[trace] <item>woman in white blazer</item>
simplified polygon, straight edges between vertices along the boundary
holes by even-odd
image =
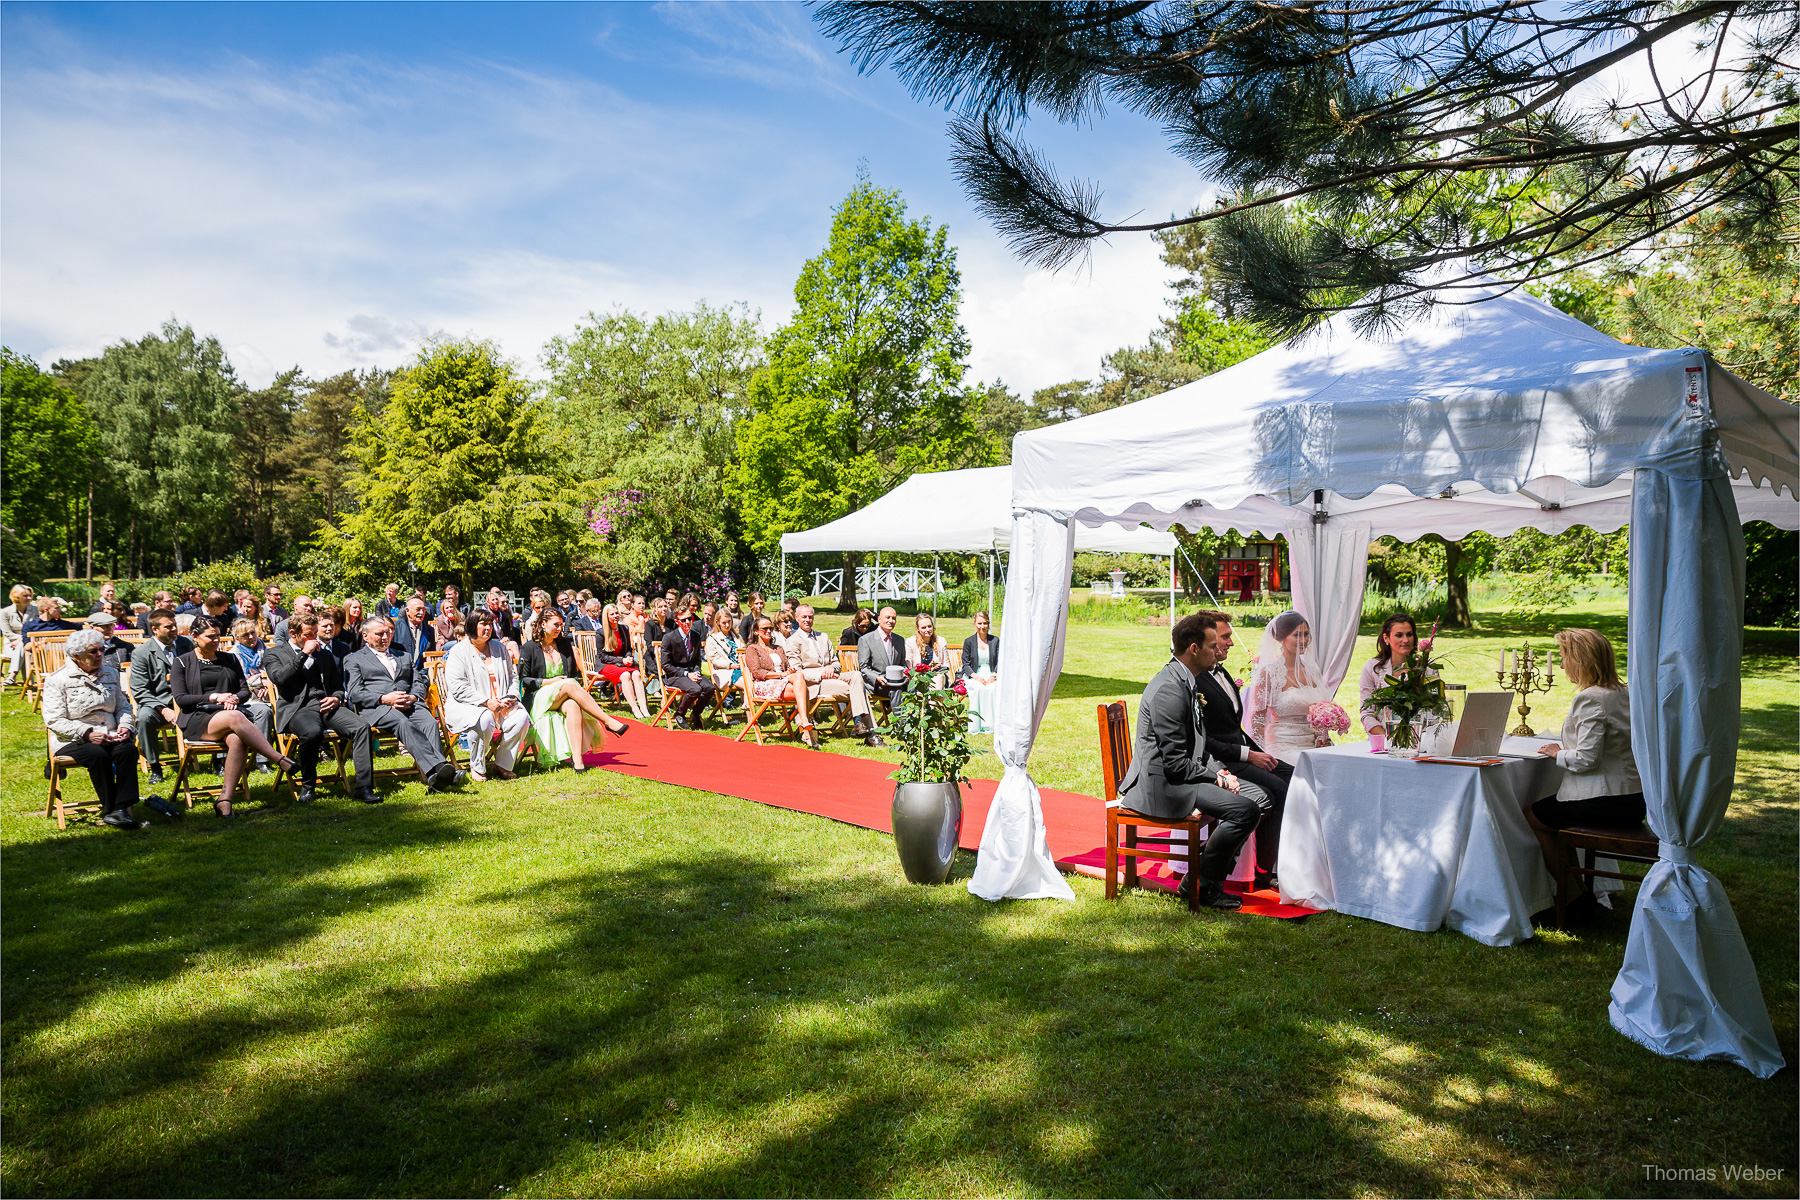
[[[504,643],[495,636],[495,620],[486,609],[472,611],[463,627],[465,634],[451,646],[445,657],[445,719],[453,735],[475,732],[470,768],[471,779],[485,783],[489,744],[497,743],[494,774],[509,780],[530,725],[530,716],[520,697],[516,672]]]
[[[1578,688],[1558,741],[1540,746],[1540,754],[1553,757],[1565,773],[1556,795],[1538,800],[1530,810],[1530,821],[1554,873],[1559,852],[1552,831],[1572,826],[1635,829],[1645,820],[1645,802],[1631,747],[1631,725],[1628,689],[1617,674],[1614,647],[1604,635],[1592,629],[1571,628],[1559,632],[1556,638],[1567,678]]]

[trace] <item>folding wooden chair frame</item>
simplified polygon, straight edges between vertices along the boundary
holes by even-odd
[[[55,754],[56,736],[46,728],[46,756],[48,793],[45,816],[56,818],[59,829],[66,829],[68,814],[97,813],[103,811],[103,803],[97,795],[91,800],[70,801],[64,794],[63,786],[67,772],[78,765],[72,757]]]
[[[347,795],[345,763],[351,747],[328,725],[324,730],[321,751],[329,750],[335,766],[334,781]],[[299,742],[297,735],[281,732],[279,728],[279,693],[271,682],[269,693],[272,715],[272,724],[276,731],[274,744],[285,758],[294,758]],[[294,775],[289,774],[282,766],[276,765],[272,787],[278,792],[285,783],[291,798],[297,797],[299,784]]]
[[[426,705],[438,724],[447,759],[457,770],[467,770],[472,755],[462,749],[460,738],[452,733],[448,725],[443,706],[445,691],[442,682],[445,669],[445,656],[448,651],[428,651],[422,656],[428,675]]]
[[[133,709],[134,729],[142,727],[142,711],[131,689],[130,676],[131,664],[129,658],[121,664],[121,691]],[[165,725],[159,727],[155,735],[158,753],[158,763],[160,764],[163,740],[174,737],[171,727]],[[147,773],[152,765],[144,754],[140,740],[138,759],[141,768]]]
[[[25,666],[26,675],[25,692],[34,713],[41,713],[44,681],[64,664],[63,646],[72,631],[52,631],[27,634]]]
[[[772,708],[779,708],[782,712],[782,721],[775,731],[775,736],[799,735],[794,723],[798,715],[798,701],[780,697],[769,699],[758,698],[754,691],[754,681],[750,677],[745,661],[745,649],[739,649],[739,666],[746,684],[746,724],[734,740],[741,742],[747,734],[754,734],[757,745],[763,745],[763,733],[760,727],[761,716]]]
[[[661,688],[659,708],[651,722],[652,727],[660,727],[665,717],[685,693],[678,689],[672,688],[665,683]],[[663,663],[661,645],[657,644],[654,648],[654,660],[656,664],[656,679],[663,680]]]
[[[209,799],[222,795],[222,779],[217,787],[200,787],[190,783],[188,779],[201,754],[226,754],[226,746],[220,741],[190,741],[186,737],[181,724],[184,715],[177,706],[177,718],[174,724],[178,762],[173,788],[174,798],[184,801],[189,809],[193,809],[196,793],[203,799]],[[248,796],[248,774],[246,772],[244,792]]]
[[[1659,861],[1660,842],[1655,835],[1642,825],[1635,831],[1579,826],[1554,831],[1557,846],[1567,852],[1559,858],[1559,869],[1554,872],[1556,883],[1555,919],[1560,927],[1564,922],[1566,905],[1576,878],[1582,878],[1590,887],[1595,877],[1614,879],[1627,883],[1641,883],[1642,876],[1597,869],[1593,862],[1597,854],[1617,860],[1649,865]],[[1578,851],[1582,857],[1578,863],[1570,861]]]
[[[1122,806],[1117,796],[1117,786],[1130,766],[1132,754],[1128,714],[1124,702],[1096,706],[1107,816],[1106,899],[1116,899],[1121,889],[1119,858],[1125,858],[1123,889],[1139,888],[1137,859],[1186,862],[1192,871],[1194,852],[1199,843],[1199,833],[1215,826],[1215,818],[1199,815],[1175,820],[1145,816]],[[1185,843],[1168,836],[1143,836],[1137,831],[1142,828],[1185,832]],[[1190,911],[1199,911],[1199,897],[1197,888],[1187,897]]]

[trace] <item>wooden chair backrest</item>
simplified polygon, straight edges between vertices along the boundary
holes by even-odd
[[[572,635],[573,644],[578,667],[585,674],[597,671],[599,645],[597,632],[592,631],[575,631]]]
[[[129,629],[116,631],[119,638],[135,645],[144,643],[148,633],[141,629],[133,628]]]
[[[948,662],[950,674],[954,677],[960,674],[962,662],[962,646],[950,646],[948,650]]]
[[[424,662],[427,670],[428,682],[426,702],[431,712],[442,724],[444,720],[443,703],[446,692],[443,681],[446,668],[443,651],[431,651],[424,654]]]
[[[839,646],[838,653],[839,672],[843,674],[852,674],[858,670],[858,651],[856,647]]]
[[[1117,787],[1129,768],[1132,757],[1132,746],[1127,707],[1123,701],[1097,706],[1097,716],[1105,802],[1110,805],[1117,800]]]
[[[66,660],[65,645],[70,633],[66,631],[31,635],[30,651],[35,657],[36,669],[41,677],[46,678],[64,665]]]

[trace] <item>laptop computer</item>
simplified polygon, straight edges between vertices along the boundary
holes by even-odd
[[[1480,692],[1468,694],[1449,757],[1458,758],[1490,757],[1498,754],[1512,702],[1512,692]]]

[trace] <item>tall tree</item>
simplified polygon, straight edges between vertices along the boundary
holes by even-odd
[[[252,546],[252,562],[258,572],[263,572],[271,561],[276,530],[276,513],[293,471],[293,421],[298,402],[297,389],[305,385],[298,366],[279,374],[268,388],[242,391],[239,398],[241,431],[237,440],[237,479],[240,495],[239,514],[248,523]]]
[[[1255,0],[1062,0],[1050,3],[972,3],[965,0],[833,0],[816,15],[868,71],[890,64],[917,98],[962,110],[952,126],[953,159],[968,192],[1025,259],[1056,266],[1081,257],[1096,237],[1216,221],[1222,245],[1211,259],[1244,314],[1285,333],[1350,307],[1384,321],[1470,279],[1461,263],[1474,259],[1519,281],[1547,277],[1599,256],[1626,254],[1699,213],[1722,215],[1745,241],[1779,241],[1795,162],[1793,50],[1800,36],[1792,4],[1602,2],[1578,4],[1509,0],[1265,4]],[[1097,184],[1065,181],[1016,133],[1033,112],[1084,125],[1110,103],[1160,123],[1171,145],[1225,196],[1216,208],[1163,221],[1121,224],[1101,218]],[[1625,103],[1595,79],[1621,65],[1643,79],[1649,93]],[[1685,54],[1697,38],[1716,48],[1693,79],[1669,70],[1671,54]],[[1304,220],[1286,204],[1310,199]]]
[[[168,538],[176,572],[184,571],[188,554],[221,548],[229,531],[233,484],[233,443],[240,426],[235,375],[217,339],[198,337],[191,328],[170,320],[158,334],[108,347],[83,381],[83,397],[98,423],[107,469],[131,505],[134,536]]]
[[[727,505],[721,504],[735,447],[734,423],[748,407],[748,383],[763,357],[759,322],[743,305],[714,308],[701,303],[691,312],[672,312],[652,318],[622,310],[602,316],[593,314],[568,337],[552,338],[545,352],[551,420],[570,448],[578,475],[599,482],[605,494],[591,521],[604,546],[594,573],[609,579],[645,581],[657,573],[685,583],[723,581],[730,554]]]
[[[376,420],[384,413],[395,372],[371,367],[360,372],[347,371],[301,388],[298,408],[293,415],[293,437],[288,461],[291,469],[285,487],[284,522],[296,542],[310,537],[320,522],[333,523],[354,500],[347,483],[356,465],[351,453],[351,436],[359,411]]]
[[[76,393],[24,355],[0,347],[0,436],[4,459],[0,464],[0,521],[37,554],[62,558],[67,576],[75,576],[79,523],[89,499],[99,438],[93,419]]]
[[[362,410],[351,441],[358,468],[351,480],[359,506],[320,532],[321,547],[336,554],[353,584],[372,584],[399,573],[409,561],[428,574],[455,574],[466,596],[473,593],[476,570],[526,570],[548,573],[565,572],[587,538],[582,491],[567,463],[545,436],[542,407],[491,342],[447,341],[426,346],[396,381],[384,413],[378,417]]]
[[[879,497],[915,472],[986,464],[993,459],[993,444],[975,425],[983,399],[961,387],[970,342],[959,321],[960,276],[946,230],[925,220],[909,220],[899,192],[874,187],[866,172],[836,210],[826,249],[805,264],[795,287],[796,314],[769,339],[768,362],[752,379],[749,396],[752,414],[738,426],[738,486],[747,535],[761,554],[776,553],[781,533],[833,520]],[[857,554],[845,554],[840,608],[855,608]]]

